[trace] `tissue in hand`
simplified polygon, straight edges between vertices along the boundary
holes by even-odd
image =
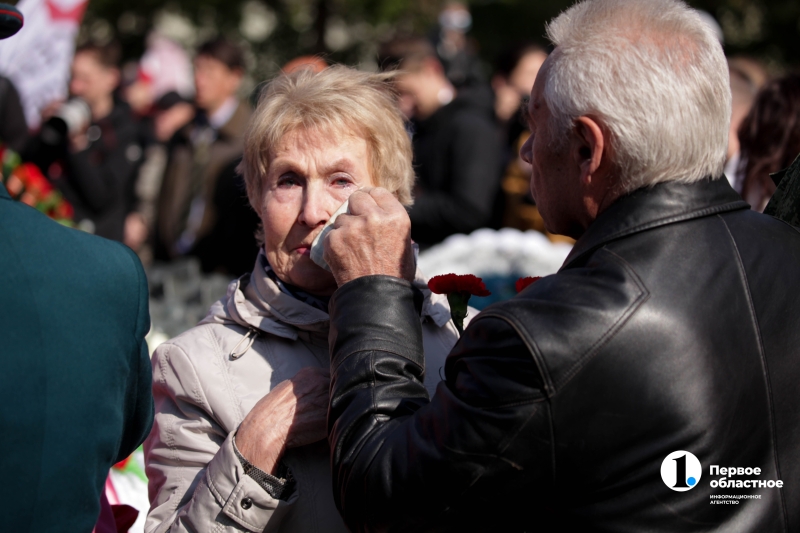
[[[340,214],[347,213],[349,214],[349,200],[346,200],[333,214],[325,225],[322,230],[313,241],[310,251],[310,257],[317,265],[330,272],[331,270],[329,266],[323,257],[324,249],[324,241],[325,237],[332,228],[332,226],[336,219]]]

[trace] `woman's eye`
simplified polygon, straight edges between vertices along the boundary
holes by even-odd
[[[289,188],[300,185],[299,180],[296,176],[292,174],[288,174],[280,177],[277,184],[279,188]]]
[[[340,187],[345,187],[353,185],[354,181],[350,176],[346,176],[342,175],[343,176],[333,176],[332,181],[333,185]]]

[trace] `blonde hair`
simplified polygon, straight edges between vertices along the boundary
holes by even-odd
[[[260,214],[263,200],[263,180],[268,171],[271,150],[289,133],[297,129],[320,129],[327,132],[358,135],[365,139],[369,147],[372,176],[378,186],[388,189],[403,204],[409,207],[413,202],[411,192],[415,177],[412,165],[412,149],[410,139],[405,129],[403,117],[396,103],[396,96],[390,84],[392,73],[373,74],[338,65],[316,73],[309,69],[301,69],[291,73],[278,75],[263,89],[256,109],[245,134],[243,159],[240,169],[244,176],[250,205]]]

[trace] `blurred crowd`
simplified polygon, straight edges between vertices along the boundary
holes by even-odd
[[[72,207],[72,222],[80,229],[127,244],[148,266],[194,256],[204,272],[236,276],[249,271],[259,250],[256,236],[259,220],[246,199],[243,179],[236,169],[242,157],[242,136],[258,95],[258,88],[246,95],[242,85],[247,72],[243,49],[231,39],[215,38],[190,51],[168,39],[154,34],[135,68],[121,66],[121,50],[115,43],[79,45],[74,53],[68,99],[45,107],[39,129],[29,131],[16,89],[9,79],[0,76],[0,142],[35,164]],[[451,3],[441,12],[437,29],[428,36],[403,36],[384,43],[378,54],[379,69],[396,72],[394,82],[412,143],[418,180],[410,213],[413,239],[425,250],[454,234],[468,234],[479,228],[539,230],[555,241],[569,238],[547,234],[529,190],[530,168],[517,154],[529,134],[520,111],[549,50],[533,42],[514,43],[495,58],[490,75],[475,53],[479,46],[469,37],[471,14],[463,4]],[[729,58],[733,108],[726,174],[734,188],[757,210],[762,211],[776,187],[769,175],[788,166],[800,151],[800,76],[771,77],[763,65],[750,57]],[[283,67],[285,72],[300,68],[322,69],[328,66],[321,57],[300,57]]]

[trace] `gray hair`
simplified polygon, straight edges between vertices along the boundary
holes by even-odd
[[[610,132],[614,162],[620,174],[620,185],[624,192],[665,181],[694,182],[709,176],[719,178],[723,174],[731,110],[731,96],[727,63],[717,36],[695,11],[679,0],[585,0],[576,4],[549,23],[546,33],[555,46],[544,87],[544,98],[552,115],[554,138],[566,139],[575,119],[584,115],[595,116]]]

